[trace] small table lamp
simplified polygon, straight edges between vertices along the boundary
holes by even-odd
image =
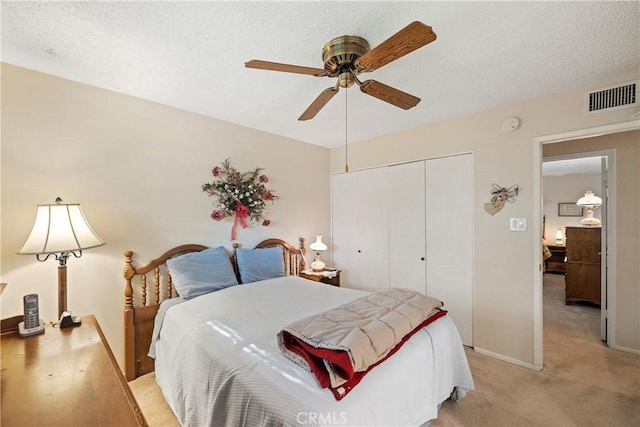
[[[97,247],[106,243],[94,232],[86,220],[79,204],[66,204],[58,197],[54,204],[38,204],[36,218],[31,233],[18,254],[36,255],[36,259],[41,262],[46,261],[50,256],[54,256],[59,262],[58,273],[58,316],[61,317],[63,313],[67,311],[67,280],[66,261],[72,253],[78,259],[82,254],[82,250]],[[60,327],[74,326],[63,321]],[[80,323],[74,320],[74,324]]]
[[[313,271],[319,272],[324,270],[325,264],[321,259],[321,253],[327,249],[327,247],[322,241],[322,235],[316,235],[316,241],[308,247],[316,253],[315,258],[311,265]]]
[[[583,197],[582,197],[575,203],[579,206],[586,207],[587,211],[587,217],[582,219],[581,223],[586,226],[599,226],[602,222],[597,218],[593,218],[593,211],[599,207],[602,203],[602,199],[594,195],[593,191],[586,191]]]
[[[563,235],[562,228],[557,228],[557,231],[555,236],[556,238],[556,245],[562,245],[563,243]]]

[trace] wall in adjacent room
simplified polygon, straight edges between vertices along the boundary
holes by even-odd
[[[598,173],[580,173],[578,174],[570,174],[559,176],[545,176],[543,179],[543,211],[546,221],[546,231],[545,235],[546,241],[550,244],[555,244],[557,228],[561,228],[564,237],[564,227],[571,226],[580,226],[582,218],[586,217],[586,209],[584,209],[584,216],[572,217],[562,216],[558,216],[558,203],[575,203],[579,198],[583,196],[585,191],[591,190],[598,196],[602,195],[601,186],[601,175]],[[601,219],[601,213],[599,208],[594,211],[594,217]]]

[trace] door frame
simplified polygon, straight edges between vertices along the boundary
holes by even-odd
[[[533,140],[533,219],[532,233],[536,236],[542,236],[542,145],[611,134],[640,129],[640,122],[635,120],[613,124],[536,137]],[[543,306],[542,283],[543,278],[542,259],[542,239],[532,239],[534,257],[533,303],[534,366],[541,370],[543,366]],[[615,304],[615,270],[614,266],[615,256],[615,203],[610,203],[610,213],[608,234],[609,254],[607,258],[608,291],[607,299],[610,308]],[[608,339],[610,347],[615,347],[615,316],[608,316]]]

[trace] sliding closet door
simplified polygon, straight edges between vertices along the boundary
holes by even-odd
[[[416,290],[422,293],[426,293],[425,262],[425,161],[418,161],[389,167],[389,287],[402,287]]]
[[[357,255],[358,245],[358,178],[355,172],[332,175],[332,246],[333,266],[341,269],[341,286],[351,287],[358,282],[358,259]]]
[[[389,279],[388,264],[388,205],[387,192],[388,186],[387,167],[332,175],[332,243],[334,266],[341,269],[341,286],[369,290],[387,288]]]
[[[358,181],[358,281],[356,287],[363,289],[380,289],[389,287],[388,252],[388,167],[383,167],[357,171]]]
[[[463,344],[473,347],[472,269],[473,265],[472,252],[473,197],[472,166],[472,154],[426,160],[426,232],[427,262],[426,266],[427,284],[427,294],[441,299],[460,332]]]

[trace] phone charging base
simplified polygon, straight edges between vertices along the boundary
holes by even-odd
[[[39,326],[32,328],[25,328],[24,320],[23,322],[19,322],[18,327],[18,333],[20,337],[26,337],[39,334],[43,334],[45,331],[45,326],[44,322],[41,318],[39,321]]]
[[[62,317],[60,321],[59,327],[62,328],[66,328],[70,327],[79,326],[81,325],[81,318],[78,316],[74,316],[69,313],[71,312],[65,312]]]

